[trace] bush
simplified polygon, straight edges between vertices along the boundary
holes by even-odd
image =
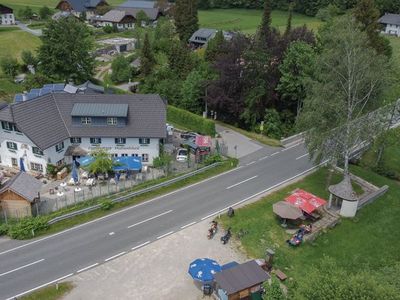
[[[177,108],[173,106],[168,106],[167,113],[167,119],[172,123],[183,127],[201,134],[213,136],[214,137],[216,133],[215,127],[215,123],[211,120],[205,119],[197,115],[181,109]]]
[[[220,162],[222,161],[222,157],[218,154],[215,154],[207,156],[205,160],[204,161],[205,165],[210,165],[215,163]]]
[[[35,232],[39,230],[43,230],[48,228],[48,217],[42,216],[38,217],[27,217],[22,219],[18,222],[9,226],[7,232],[10,237],[14,239],[25,239],[32,238],[32,230]]]
[[[111,209],[114,205],[114,203],[110,200],[104,200],[100,202],[100,207],[101,209],[106,211]]]
[[[7,234],[8,230],[8,225],[4,223],[2,224],[0,224],[0,236],[5,235]]]
[[[112,67],[111,80],[116,83],[127,82],[132,76],[132,69],[127,59],[122,55],[118,55],[113,61],[111,67]]]
[[[118,29],[116,27],[109,25],[107,25],[103,27],[103,31],[106,33],[111,33],[118,32]]]
[[[3,73],[10,77],[14,77],[18,73],[19,65],[17,59],[10,56],[5,56],[7,57],[2,58],[0,62],[0,66],[3,71]]]

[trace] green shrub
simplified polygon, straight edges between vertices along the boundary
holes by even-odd
[[[107,25],[103,27],[103,31],[106,33],[113,33],[118,31],[119,30],[115,27],[110,25]]]
[[[204,161],[205,165],[210,165],[214,163],[220,162],[222,161],[222,157],[218,154],[214,154],[212,155],[208,155]]]
[[[184,110],[169,105],[167,111],[167,119],[172,123],[202,134],[206,135],[215,136],[216,131],[214,122],[210,120],[202,118],[202,117]]]
[[[0,224],[0,236],[5,235],[7,234],[8,230],[8,225],[4,223],[2,224]]]
[[[25,239],[32,238],[32,230],[35,232],[40,230],[47,229],[49,225],[48,224],[48,217],[42,216],[38,217],[27,217],[22,219],[18,222],[14,224],[8,226],[8,232],[7,232],[10,237],[14,239]]]
[[[100,205],[101,209],[106,211],[111,209],[114,205],[114,203],[110,200],[104,200],[100,202]]]

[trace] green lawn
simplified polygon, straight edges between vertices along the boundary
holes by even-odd
[[[200,27],[213,28],[225,30],[241,30],[246,33],[254,33],[259,25],[261,20],[262,10],[240,9],[214,9],[212,10],[205,10],[199,11],[199,19]],[[294,13],[292,21],[293,26],[300,26],[306,24],[307,26],[315,31],[321,23],[321,21],[315,18]],[[272,24],[282,30],[286,28],[288,12],[275,10],[272,13]]]
[[[323,168],[312,174],[301,181],[270,195],[259,201],[236,211],[234,218],[230,219],[223,215],[222,221],[225,227],[231,226],[234,236],[241,228],[250,232],[242,238],[241,244],[245,251],[252,257],[263,257],[267,248],[276,249],[275,266],[295,279],[306,278],[309,271],[324,260],[324,256],[329,256],[342,268],[351,273],[388,266],[400,260],[400,240],[398,232],[398,217],[400,213],[399,197],[400,191],[400,183],[393,181],[361,168],[353,166],[351,171],[378,186],[389,185],[389,191],[383,196],[357,213],[356,217],[352,219],[342,219],[342,223],[321,236],[312,244],[306,243],[297,248],[290,248],[285,241],[290,237],[280,225],[272,210],[272,204],[284,198],[288,193],[296,188],[301,188],[327,199],[326,181],[327,169]],[[335,176],[332,181],[337,182],[341,177]]]
[[[58,288],[57,290],[56,285],[52,285],[38,290],[20,298],[18,299],[25,300],[56,300],[60,299],[72,290],[73,286],[72,283],[68,282],[58,283]]]

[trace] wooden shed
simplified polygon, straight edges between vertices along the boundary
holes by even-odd
[[[32,206],[40,200],[40,191],[42,184],[39,180],[24,172],[19,172],[19,173],[6,182],[0,189],[0,207],[4,214],[9,218],[19,218],[32,215]]]
[[[252,260],[225,270],[216,274],[215,273],[216,290],[220,300],[261,299],[261,284],[270,278],[268,274],[256,261]]]

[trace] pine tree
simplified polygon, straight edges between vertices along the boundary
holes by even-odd
[[[152,51],[148,35],[146,32],[141,53],[141,71],[142,75],[147,76],[151,73],[152,70],[155,63],[155,59]]]
[[[180,39],[182,42],[186,43],[191,36],[198,28],[197,2],[197,0],[177,0],[176,3],[174,16],[176,29]]]
[[[260,39],[263,39],[267,35],[271,28],[271,21],[272,23],[271,14],[271,4],[270,0],[265,0],[264,5],[264,7],[262,19],[259,29],[259,33]]]
[[[221,48],[225,41],[224,37],[223,32],[221,29],[220,31],[218,31],[213,39],[212,39],[207,43],[207,47],[205,53],[205,57],[207,61],[212,62],[214,61],[217,55],[221,52]]]
[[[293,6],[291,2],[289,5],[289,13],[287,23],[286,29],[285,31],[285,35],[288,35],[290,32],[292,28],[292,20]]]

